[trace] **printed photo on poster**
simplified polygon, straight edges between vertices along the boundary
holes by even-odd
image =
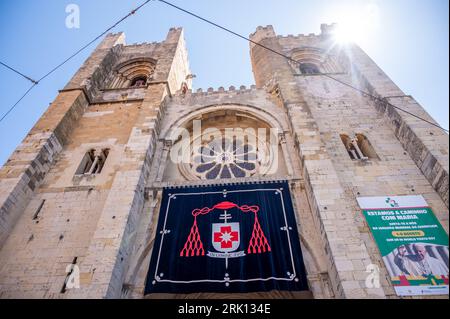
[[[380,251],[397,295],[401,296],[424,295],[448,295],[449,275],[449,259],[448,236],[431,209],[422,196],[387,196],[385,197],[359,197],[358,201]]]

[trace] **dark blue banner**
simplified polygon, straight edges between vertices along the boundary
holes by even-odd
[[[288,185],[285,181],[269,183],[198,187],[170,188],[164,189],[157,231],[144,293],[175,293],[216,292],[220,293],[280,290],[308,290],[296,222]]]

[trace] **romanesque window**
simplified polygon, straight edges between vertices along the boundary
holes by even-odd
[[[145,87],[149,81],[152,77],[155,67],[156,61],[146,58],[136,58],[125,62],[120,64],[114,68],[114,74],[109,84],[109,89],[134,88],[138,88]]]
[[[303,75],[329,73],[338,73],[343,71],[342,68],[337,61],[336,57],[329,53],[321,49],[312,47],[305,47],[303,48],[297,48],[292,50],[289,54],[292,60],[289,62],[295,73]]]
[[[78,175],[91,175],[100,174],[102,170],[106,160],[109,153],[109,149],[91,149],[85,154],[75,174]]]
[[[301,74],[316,74],[320,73],[318,66],[312,63],[300,63],[299,67]]]
[[[349,155],[352,160],[359,160],[378,159],[377,155],[369,141],[363,134],[355,134],[352,138],[345,134],[340,135],[342,141],[346,148]]]

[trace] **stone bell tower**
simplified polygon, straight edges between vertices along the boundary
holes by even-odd
[[[135,236],[136,222],[142,210],[145,184],[154,154],[155,144],[160,127],[160,117],[164,107],[163,99],[181,88],[191,88],[189,65],[182,28],[172,28],[163,42],[126,45],[123,33],[107,35],[64,88],[15,151],[0,171],[0,298],[55,298],[78,297],[85,298],[120,297],[124,274],[128,265],[127,257]],[[67,290],[68,276],[79,268],[80,289]]]
[[[301,174],[305,180],[307,194],[327,259],[327,269],[336,297],[395,297],[392,285],[386,280],[387,274],[376,245],[356,200],[360,196],[377,196],[386,194],[409,195],[423,195],[448,234],[448,186],[449,180],[448,135],[442,130],[395,108],[401,108],[437,124],[411,95],[405,95],[379,67],[355,44],[348,44],[345,48],[334,42],[332,34],[334,25],[321,25],[321,34],[277,36],[272,26],[260,27],[250,36],[251,40],[284,54],[292,61],[254,44],[249,45],[256,86],[266,90],[276,97],[290,120],[290,128],[301,165]],[[368,289],[365,283],[367,265],[378,265],[381,270],[381,289]],[[348,85],[369,93],[377,99],[366,96]]]

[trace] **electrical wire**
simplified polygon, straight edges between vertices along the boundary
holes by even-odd
[[[36,81],[35,81],[28,77],[15,70],[0,62],[3,65],[33,82],[33,84],[7,112],[0,118],[1,123],[12,110],[18,105],[20,101],[24,99],[33,88],[43,80],[49,76],[69,61],[100,38],[118,25],[125,20],[134,14],[148,3],[155,0],[147,0],[136,8],[130,11],[127,15],[123,17],[92,40],[78,50],[63,61],[57,65]]]
[[[19,100],[17,100],[15,104],[11,107],[9,109],[0,119],[0,123],[19,103],[37,84],[38,83],[33,83],[28,90],[21,96]]]
[[[259,43],[252,40],[251,39],[231,30],[216,23],[191,12],[164,0],[157,0],[163,3],[185,13],[205,22],[238,37],[258,46],[263,48],[288,60],[296,64],[300,64],[300,62],[295,60],[288,56],[271,48]],[[408,114],[427,123],[436,127],[446,132],[449,130],[438,125],[408,111],[396,106],[382,98],[369,93],[355,87],[348,83],[344,82],[329,75],[322,73],[317,74],[322,75],[327,77],[333,80],[357,91],[367,96],[382,102],[392,107]]]
[[[38,82],[32,79],[33,78],[27,76],[10,66],[5,63],[4,63],[0,61],[0,64],[7,68],[23,77],[29,81],[35,84],[38,84]]]
[[[118,25],[129,17],[134,14],[140,9],[148,3],[154,0],[146,0],[146,1],[136,8],[131,11],[125,16],[118,21],[113,25],[104,31],[95,38],[75,52],[75,53],[70,56],[47,73],[38,80],[38,82],[39,82],[47,77],[66,63],[85,49],[100,38]]]

